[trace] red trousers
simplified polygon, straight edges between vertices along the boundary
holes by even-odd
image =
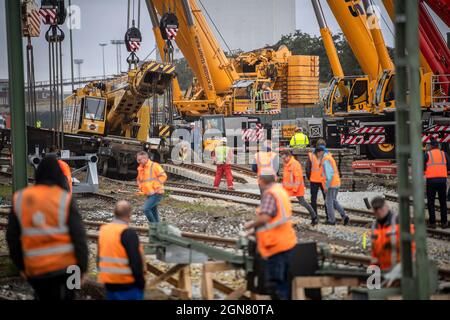
[[[219,187],[222,178],[225,173],[228,188],[233,187],[233,178],[230,164],[218,164],[217,167],[214,184],[214,187]]]

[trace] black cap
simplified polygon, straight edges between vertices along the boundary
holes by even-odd
[[[432,137],[429,142],[432,147],[437,147],[439,146],[439,142],[433,137]]]

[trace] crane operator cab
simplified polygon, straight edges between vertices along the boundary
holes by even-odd
[[[338,78],[336,77],[332,79],[328,88],[327,95],[325,101],[325,106],[326,114],[330,116],[338,114],[351,113],[366,113],[371,111],[371,106],[369,96],[369,81],[367,77],[361,76],[357,76],[353,77],[349,76],[350,77]]]
[[[395,80],[395,74],[391,71],[385,70],[378,83],[375,95],[375,104],[379,111],[395,111],[395,90],[394,86]]]
[[[65,101],[64,114],[64,131],[69,132],[94,134],[103,135],[105,131],[106,108],[107,102],[106,98],[90,96],[76,97],[75,95]]]
[[[279,113],[281,108],[281,92],[278,90],[272,90],[270,87],[271,80],[256,79],[258,80],[239,80],[234,83],[232,87],[233,109],[233,114],[247,114],[270,113]]]

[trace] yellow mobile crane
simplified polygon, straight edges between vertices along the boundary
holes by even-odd
[[[175,67],[170,64],[150,61],[143,63],[140,67],[130,70],[127,75],[106,81],[94,81],[77,90],[64,101],[64,133],[70,133],[98,137],[100,162],[101,169],[104,174],[111,172],[117,172],[121,174],[127,174],[134,163],[134,156],[137,151],[150,149],[149,141],[150,107],[144,103],[149,98],[164,94],[175,76]]]
[[[228,58],[223,51],[208,24],[196,0],[183,0],[179,1],[165,0],[146,0],[147,7],[150,15],[158,48],[163,56],[165,44],[161,31],[158,15],[162,17],[169,12],[174,14],[178,19],[179,27],[175,42],[185,57],[195,76],[197,83],[184,97],[174,84],[174,104],[182,116],[197,117],[204,115],[219,114],[226,116],[246,114],[268,114],[279,113],[281,108],[282,90],[286,91],[288,86],[283,86],[280,80],[283,76],[287,77],[288,68],[300,70],[300,66],[295,66],[295,60],[287,48],[281,48],[277,51],[266,49],[250,53],[245,53],[234,59]],[[311,83],[315,81],[317,88],[317,94],[311,97],[311,103],[318,102],[318,79],[312,79]],[[240,69],[244,65],[252,71]],[[263,95],[255,94],[261,90],[265,91]]]
[[[369,83],[368,92],[364,95],[367,99],[369,110],[364,114],[357,114],[350,112],[353,107],[348,99],[348,112],[337,112],[336,101],[341,95],[336,78],[331,81],[330,94],[327,98],[326,108],[335,120],[333,125],[337,128],[339,139],[336,143],[341,146],[357,146],[361,152],[376,158],[393,158],[395,154],[395,128],[394,124],[395,118],[395,107],[394,84],[395,72],[394,67],[387,51],[377,16],[373,10],[374,6],[372,1],[368,0],[351,2],[343,0],[344,1],[327,1],[340,25],[357,59],[364,71],[368,73],[367,79],[356,77],[360,81]],[[430,110],[434,113],[426,116],[427,122],[424,126],[424,142],[432,135],[437,136],[436,130],[449,127],[446,116],[438,115],[432,108],[433,86],[432,82],[433,74],[425,71],[430,68],[426,60],[422,54],[421,87],[421,104],[424,111]],[[355,27],[349,28],[349,26],[361,25],[364,20],[368,32],[362,32],[354,33]],[[392,0],[383,0],[388,12],[393,16],[393,5]],[[445,133],[440,136],[442,141],[447,141],[449,134]],[[375,73],[369,74],[370,70],[375,71],[377,66],[379,74],[375,78]],[[351,91],[350,96],[357,97],[356,93]],[[442,97],[436,99],[442,104]],[[430,43],[432,47],[437,45]],[[372,59],[366,59],[372,55]],[[336,116],[344,116],[337,119]],[[421,49],[423,44],[421,38]]]
[[[367,24],[367,17],[362,2],[358,0],[354,1],[338,0],[334,1],[328,0],[327,3],[340,26],[357,60],[365,74],[361,76],[348,76],[342,77],[336,76],[330,83],[327,97],[325,103],[325,108],[327,115],[343,115],[355,113],[372,113],[374,110],[372,103],[374,93],[378,78],[382,71],[382,67],[372,35]],[[325,36],[326,46],[330,47],[330,38]],[[330,61],[336,61],[335,55],[331,53]],[[320,7],[319,1],[313,1],[316,7]],[[343,92],[348,92],[348,96],[342,96]],[[330,54],[328,49],[326,54]],[[342,90],[345,86],[346,90]]]

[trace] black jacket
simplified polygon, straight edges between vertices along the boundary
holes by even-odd
[[[88,249],[86,235],[82,219],[79,213],[74,199],[72,198],[70,205],[69,213],[67,222],[72,243],[74,247],[75,256],[77,260],[77,264],[83,274],[86,272],[88,267]],[[6,238],[10,252],[10,256],[14,264],[19,271],[25,271],[21,240],[21,227],[13,208],[11,209],[8,220],[8,225],[6,234]],[[39,278],[55,276],[66,272],[66,270],[60,270],[39,276]]]

